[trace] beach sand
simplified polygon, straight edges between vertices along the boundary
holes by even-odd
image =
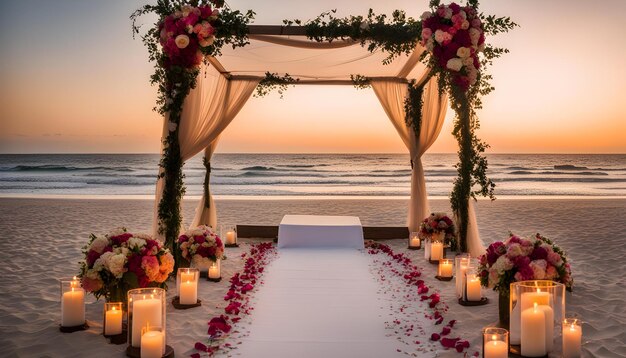
[[[153,202],[148,200],[90,199],[5,199],[0,200],[0,355],[4,357],[94,357],[123,356],[126,345],[109,345],[101,335],[102,302],[89,297],[86,310],[90,330],[65,335],[58,331],[60,312],[58,279],[76,275],[81,258],[81,248],[87,241],[90,232],[103,233],[117,226],[127,226],[132,232],[150,231]],[[477,213],[481,237],[485,243],[506,239],[509,230],[519,234],[541,233],[557,242],[569,255],[575,282],[574,293],[567,293],[567,315],[577,315],[585,322],[583,327],[584,357],[626,357],[626,312],[624,298],[626,294],[622,271],[626,266],[626,199],[515,199],[477,202]],[[407,201],[402,199],[349,199],[303,200],[217,200],[219,218],[223,224],[277,225],[284,214],[353,215],[360,217],[364,226],[404,226]],[[193,353],[193,343],[205,340],[207,319],[223,310],[224,302],[222,298],[228,287],[227,279],[217,283],[202,282],[199,293],[203,306],[190,311],[177,311],[168,305],[167,314],[168,344],[172,345],[180,358]],[[492,303],[481,307],[462,307],[454,301],[454,282],[439,282],[434,279],[435,266],[423,261],[423,251],[409,251],[417,265],[423,268],[424,278],[428,285],[438,288],[450,308],[445,318],[459,320],[454,332],[472,343],[472,351],[479,348],[481,328],[497,321],[497,298],[493,291],[486,291]],[[230,258],[223,263],[223,277],[227,278],[243,267],[239,255],[247,246],[226,251]],[[431,200],[432,211],[449,211],[449,202],[445,200]],[[185,224],[189,222],[197,201],[189,200],[184,203]],[[395,250],[406,251],[406,240],[386,240]]]

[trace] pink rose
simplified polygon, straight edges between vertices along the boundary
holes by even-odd
[[[432,30],[429,28],[423,28],[422,31],[421,36],[422,40],[426,41],[428,39],[432,36]]]

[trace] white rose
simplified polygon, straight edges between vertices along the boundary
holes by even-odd
[[[480,38],[481,32],[479,29],[473,28],[469,30],[470,39],[473,45],[478,45],[478,42]]]
[[[121,278],[124,272],[126,271],[124,267],[126,260],[126,256],[122,254],[116,254],[118,255],[113,255],[109,257],[106,263],[106,265],[109,270],[112,274],[118,278]]]
[[[456,53],[458,57],[463,58],[463,59],[468,57],[470,54],[470,49],[466,47],[459,47],[459,48]]]
[[[433,14],[429,11],[425,11],[421,16],[421,20],[425,20],[431,17],[432,17]]]
[[[494,264],[493,267],[496,271],[497,270],[498,274],[502,275],[504,272],[509,270],[513,268],[513,263],[504,255],[500,256]]]
[[[187,35],[181,34],[182,35],[178,35],[175,39],[175,42],[177,46],[179,49],[183,49],[187,47],[189,44],[189,38]]]
[[[107,263],[110,257],[114,255],[114,253],[112,252],[106,252],[100,256],[96,261],[96,263],[94,263],[94,267],[99,260],[101,262],[98,264],[102,266],[99,270],[103,269],[101,268],[103,267],[108,269],[108,263]]]
[[[144,239],[137,237],[133,236],[135,237],[131,237],[128,241],[128,247],[131,249],[140,249],[144,246],[146,245],[146,241]]]
[[[126,233],[126,229],[123,227],[118,227],[112,230],[111,230],[107,236],[111,237],[116,236],[122,235],[122,234]]]
[[[436,30],[435,33],[435,41],[436,41],[441,44],[443,41],[445,37],[445,32],[441,30]]]
[[[109,244],[109,240],[105,237],[103,236],[99,236],[92,242],[89,249],[97,252],[101,254],[106,246]]]
[[[460,71],[463,65],[462,60],[459,58],[453,58],[449,60],[448,61],[446,65],[447,68],[454,71]]]

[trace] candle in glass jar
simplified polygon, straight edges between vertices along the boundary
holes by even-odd
[[[71,284],[71,290],[63,293],[62,296],[62,313],[61,326],[66,327],[73,327],[83,325],[85,322],[85,314],[84,291],[77,283],[75,284],[73,280]]]
[[[194,272],[183,272],[185,271],[181,272],[181,282],[193,281],[195,280],[195,276]]]
[[[161,358],[163,355],[164,337],[163,332],[156,330],[148,330],[141,336],[140,357],[143,358]]]
[[[228,230],[226,234],[226,244],[231,245],[235,244],[236,242],[236,234],[234,230]]]
[[[582,329],[580,325],[578,320],[574,319],[566,319],[563,321],[562,336],[563,354],[563,358],[577,358],[581,357],[581,351]]]
[[[534,303],[536,303],[539,305],[549,305],[551,300],[551,294],[548,292],[544,292],[537,288],[535,292],[528,292],[522,293],[520,301],[521,301],[521,310],[523,311],[533,307]]]
[[[473,274],[468,274],[466,280],[466,301],[481,301],[482,297],[480,279]]]
[[[533,308],[529,308],[521,312],[521,355],[528,357],[541,357],[545,356],[547,352],[546,347],[546,331],[545,314],[543,310],[539,309],[537,303],[534,303]]]
[[[410,242],[410,246],[413,247],[419,247],[420,245],[420,239],[417,237],[415,236],[411,238]]]
[[[113,307],[105,312],[105,326],[104,335],[118,335],[122,333],[122,320],[123,312],[115,307]]]
[[[140,347],[142,328],[147,326],[148,323],[160,326],[162,325],[161,319],[162,309],[162,304],[160,300],[152,297],[148,298],[144,297],[143,299],[137,299],[133,302],[132,313],[132,326],[131,345],[134,347]]]
[[[432,242],[431,245],[430,259],[433,261],[437,261],[442,259],[443,257],[443,243],[439,242]]]
[[[444,277],[452,277],[453,273],[453,265],[451,260],[444,259],[439,261],[439,276]]]
[[[179,298],[180,304],[186,305],[193,304],[197,303],[197,284],[195,280],[191,281],[190,280],[181,282],[180,287]]]
[[[213,262],[209,268],[208,271],[208,277],[211,279],[217,279],[221,277],[219,263],[217,262]]]
[[[505,341],[497,340],[495,334],[491,341],[485,343],[484,350],[484,358],[508,358],[508,347]]]

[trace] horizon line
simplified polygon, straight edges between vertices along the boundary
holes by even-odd
[[[408,155],[408,152],[217,152],[213,154],[226,154],[230,155],[235,154],[243,155],[256,154],[269,154],[292,155],[373,155]],[[0,152],[0,155],[159,155],[162,153],[154,152],[66,152],[46,153],[36,152],[28,153],[6,152]],[[590,152],[491,152],[483,154],[488,155],[492,154],[503,155],[564,155],[626,155],[626,152],[604,152],[600,153]],[[457,152],[427,152],[423,154],[457,154]]]

